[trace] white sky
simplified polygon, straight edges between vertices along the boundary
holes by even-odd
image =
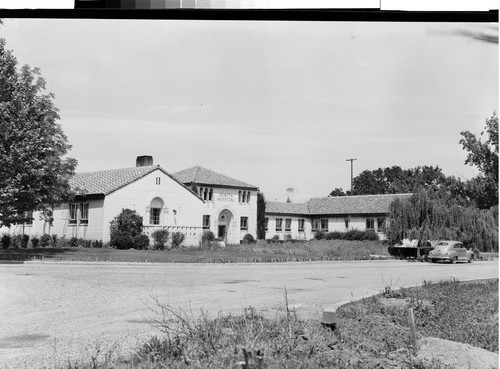
[[[421,165],[440,166],[447,175],[470,178],[478,173],[474,168],[464,165],[466,154],[459,143],[460,131],[467,130],[480,134],[487,118],[498,109],[498,45],[460,35],[458,31],[472,31],[498,35],[498,24],[434,23],[388,23],[119,20],[5,19],[0,32],[20,63],[40,67],[49,91],[55,94],[63,128],[73,146],[70,155],[79,161],[78,172],[135,166],[136,155],[152,155],[155,162],[170,172],[200,165],[258,186],[269,200],[285,200],[287,187],[297,188],[299,201],[311,196],[326,196],[334,187],[350,188],[350,163],[345,160],[354,157],[354,176],[362,171],[397,165],[405,169]]]

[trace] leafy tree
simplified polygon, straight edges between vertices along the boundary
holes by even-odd
[[[36,210],[50,218],[52,205],[62,201],[71,194],[68,181],[74,173],[77,162],[74,158],[63,158],[71,147],[59,123],[58,109],[53,105],[54,94],[45,92],[46,86],[38,68],[31,69],[27,64],[18,70],[17,61],[12,52],[5,49],[5,40],[0,39],[0,224],[5,226],[30,220],[29,212]]]
[[[465,164],[476,166],[480,172],[480,175],[471,180],[469,190],[471,194],[475,195],[475,200],[479,208],[488,208],[498,204],[498,158],[499,146],[498,117],[494,111],[492,116],[486,120],[485,130],[481,132],[481,136],[487,136],[484,142],[469,131],[460,132],[463,138],[459,141],[463,148],[468,154]]]
[[[115,217],[110,226],[110,234],[112,239],[120,233],[129,233],[132,238],[139,234],[141,234],[143,225],[143,219],[135,210],[127,209],[122,209],[121,213]]]
[[[342,188],[336,188],[328,195],[331,197],[345,196],[347,195],[343,190]]]
[[[260,239],[265,239],[265,210],[266,206],[264,194],[259,192],[257,195],[257,238]]]

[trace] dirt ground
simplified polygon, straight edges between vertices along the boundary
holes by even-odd
[[[286,288],[289,301],[296,309],[300,316],[321,319],[322,310],[327,306],[351,301],[380,292],[387,286],[395,288],[420,284],[424,281],[437,281],[454,277],[459,280],[491,278],[498,278],[498,260],[454,265],[391,261],[287,263],[265,264],[212,264],[76,263],[28,262],[21,264],[0,264],[0,356],[1,368],[53,367],[71,360],[102,358],[111,351],[113,355],[126,354],[147,336],[157,333],[151,325],[156,317],[154,299],[197,315],[201,308],[215,315],[218,311],[240,313],[244,307],[251,306],[271,314],[284,306],[284,292]]]

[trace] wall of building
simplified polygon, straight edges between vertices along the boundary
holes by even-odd
[[[102,222],[103,231],[103,241],[109,241],[109,224],[125,207],[134,210],[143,217],[144,233],[151,235],[154,230],[163,228],[173,232],[183,232],[186,236],[183,245],[190,246],[198,245],[202,232],[202,215],[204,207],[203,201],[159,169],[107,196],[104,202],[104,210]],[[151,202],[156,198],[160,198],[163,202],[159,225],[152,225],[150,217]]]
[[[256,240],[257,218],[256,220],[257,208],[257,191],[243,189],[223,188],[205,186],[212,189],[212,196],[211,201],[208,197],[204,206],[203,215],[210,215],[210,222],[208,230],[212,231],[216,237],[219,237],[219,225],[222,224],[220,217],[221,213],[228,214],[228,210],[232,215],[227,232],[227,243],[232,244],[239,244],[246,234],[251,234]],[[242,230],[241,217],[247,217],[247,228]],[[244,202],[242,194],[243,190],[246,194],[250,193],[249,202],[246,195]]]

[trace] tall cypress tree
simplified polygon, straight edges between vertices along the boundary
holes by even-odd
[[[266,206],[264,194],[259,192],[257,195],[257,239],[265,239],[265,208]]]

